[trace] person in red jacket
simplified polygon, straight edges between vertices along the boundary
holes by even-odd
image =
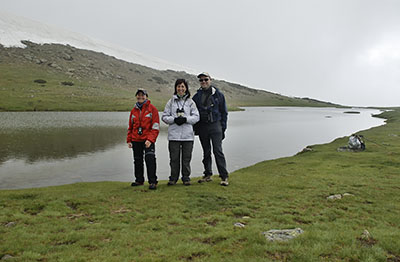
[[[157,185],[155,149],[155,143],[159,133],[159,126],[160,128],[158,110],[151,104],[146,90],[142,89],[138,89],[135,95],[137,100],[135,107],[131,110],[127,138],[128,147],[133,149],[135,181],[130,186],[139,186],[144,184],[144,171],[143,154],[145,160],[149,185],[149,189],[155,190]]]

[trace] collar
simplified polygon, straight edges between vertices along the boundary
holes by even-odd
[[[215,94],[217,89],[213,86],[208,87],[211,88],[211,94],[214,95]],[[204,92],[207,90],[204,90],[201,86],[198,90],[199,91]]]
[[[135,104],[135,108],[140,109],[144,108],[142,107],[150,103],[151,102],[147,99],[141,104],[140,105],[137,101]]]
[[[180,97],[176,94],[174,94],[173,97],[175,100],[186,100],[188,98],[188,94],[186,94],[182,97]]]

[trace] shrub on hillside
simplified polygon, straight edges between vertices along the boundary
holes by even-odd
[[[34,80],[35,83],[39,83],[42,84],[47,83],[47,81],[42,79],[38,79]]]
[[[72,86],[75,84],[73,82],[67,81],[65,81],[60,83],[63,84],[61,85]]]

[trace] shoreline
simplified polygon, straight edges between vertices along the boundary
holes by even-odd
[[[344,138],[342,137],[336,137],[330,142],[318,144],[306,145],[301,149],[292,155],[282,156],[275,158],[260,161],[246,166],[240,167],[230,172],[231,173],[235,173],[241,170],[258,164],[267,161],[271,161],[278,160],[283,158],[287,158],[294,157],[301,153],[305,148],[310,147],[329,144],[338,139]],[[81,181],[63,184],[51,185],[40,186],[21,188],[1,188],[0,191],[5,190],[26,190],[40,188],[45,188],[54,187],[84,183],[89,183],[106,182],[110,182],[131,183],[126,181],[114,180],[101,180],[97,181],[87,182]],[[385,119],[384,123],[381,125],[369,128],[365,130],[359,130],[355,133],[366,131],[370,129],[385,126],[387,123],[387,119],[383,118]],[[386,112],[382,110],[378,115],[371,115],[371,117],[382,118],[380,115]],[[167,182],[166,178],[159,180],[160,184],[163,184]],[[198,181],[196,180],[202,176],[191,177],[193,181]],[[218,175],[213,175],[214,179],[219,180]],[[336,106],[332,108],[337,109]],[[274,108],[276,106],[271,106]],[[293,108],[292,106],[288,108]],[[326,107],[321,107],[324,109]],[[245,111],[245,108],[242,109]],[[346,137],[350,136],[350,134],[347,136]],[[303,107],[298,107],[301,108]],[[342,112],[345,113],[347,112]],[[346,144],[347,146],[347,141]]]

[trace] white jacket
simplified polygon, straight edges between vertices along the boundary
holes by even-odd
[[[193,125],[199,121],[199,113],[195,103],[191,98],[187,98],[187,95],[180,99],[177,95],[173,95],[173,96],[167,103],[164,110],[162,117],[162,121],[169,125],[168,130],[168,141],[194,141],[194,136]],[[187,119],[187,122],[179,126],[173,121],[177,116],[177,109],[184,109],[184,115]]]

